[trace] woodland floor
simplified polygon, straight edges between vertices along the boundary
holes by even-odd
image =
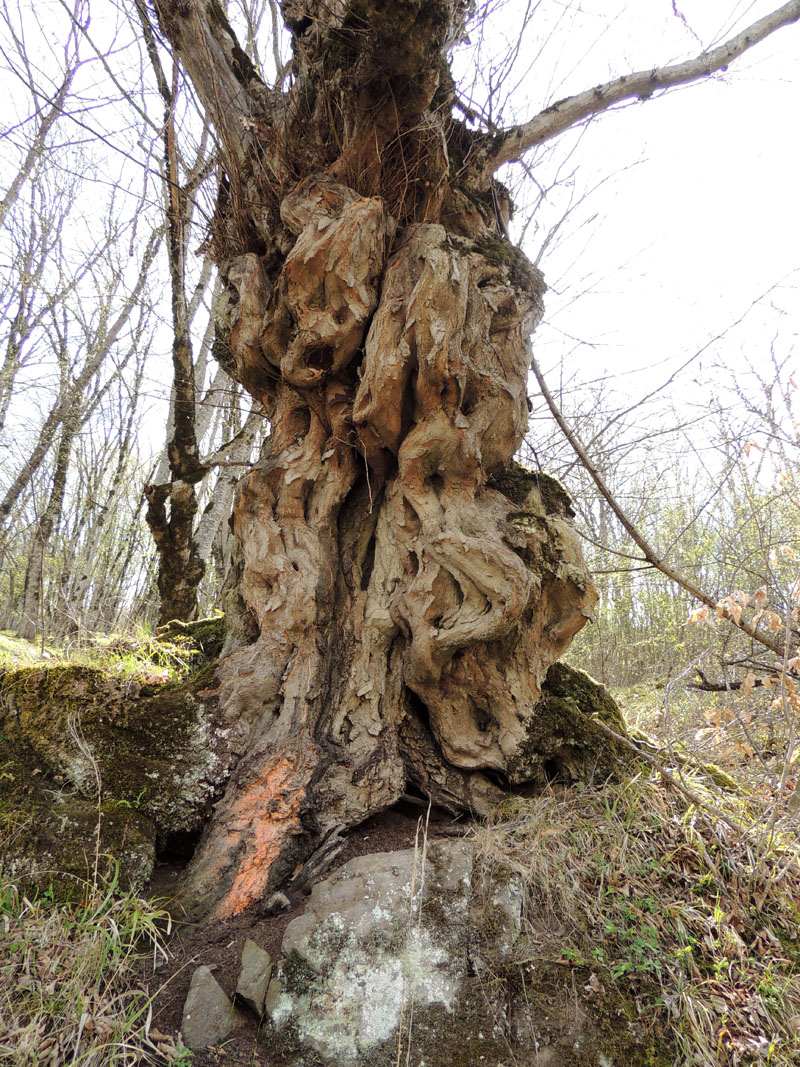
[[[511,797],[498,815],[477,826],[434,808],[429,815],[428,838],[474,831],[477,851],[502,863],[521,863],[533,907],[545,900],[551,916],[564,918],[547,953],[554,973],[579,976],[591,998],[598,982],[666,1025],[663,1004],[671,1003],[679,1021],[686,1063],[767,1063],[782,1067],[800,1065],[800,863],[797,856],[800,816],[793,802],[797,780],[791,762],[782,777],[781,756],[792,742],[794,729],[767,688],[716,693],[694,691],[677,682],[660,688],[645,683],[615,692],[630,724],[664,741],[660,757],[692,792],[689,799],[653,772],[614,785],[555,787],[544,795]],[[170,1036],[175,1044],[192,975],[200,965],[208,966],[228,996],[234,993],[244,944],[249,937],[278,961],[286,925],[304,910],[307,897],[299,895],[284,912],[266,918],[255,907],[232,920],[200,927],[184,923],[169,900],[192,852],[189,841],[160,862],[148,897],[171,913],[173,926],[165,962],[143,974],[152,1001],[151,1032]],[[329,873],[357,856],[413,847],[427,806],[407,801],[353,829]],[[173,1067],[286,1067],[253,1017],[217,1048],[169,1056]],[[19,942],[32,943],[54,912],[52,905],[21,903],[6,892],[6,945],[0,945],[0,974],[19,971]],[[53,1030],[73,1028],[69,1048],[80,1040],[82,1006],[71,1022],[18,1016],[19,1032],[40,1046]],[[740,790],[714,789],[702,767],[714,762],[744,787]],[[44,947],[71,967],[72,933],[64,942],[62,926]],[[0,1059],[17,1064],[52,1061],[19,1058],[19,1038],[5,1042],[0,1021]],[[133,962],[123,981],[137,984],[143,975]],[[526,987],[533,996],[538,978],[532,973]],[[65,910],[65,922],[73,924],[74,912]]]
[[[765,706],[759,708],[739,695],[659,691],[644,685],[619,694],[632,723],[657,735],[678,739],[699,758],[714,760],[757,793],[767,792],[774,756],[760,745],[768,759],[753,758],[749,741],[754,740],[753,733],[774,735],[776,731]],[[178,924],[168,944],[170,959],[149,976],[149,992],[154,995],[152,1025],[163,1033],[177,1034],[181,1026],[183,1006],[194,969],[207,964],[228,996],[234,994],[244,942],[249,938],[270,953],[274,961],[280,959],[283,934],[289,922],[303,911],[307,899],[300,897],[291,901],[292,909],[267,918],[252,909],[232,920],[200,928]],[[426,809],[406,802],[369,820],[352,832],[331,871],[359,855],[413,847],[420,819]],[[235,1028],[231,1037],[219,1047],[197,1052],[189,1062],[196,1067],[284,1067],[285,1061],[269,1046],[267,1034],[260,1033],[254,1019],[244,1026]],[[434,809],[430,815],[429,838],[451,834],[470,824],[454,821],[447,812]],[[163,863],[157,873],[154,895],[168,898],[170,883],[179,875],[183,865]],[[600,851],[613,852],[614,836],[604,845],[600,826],[590,826],[584,849],[588,854],[592,840],[598,838]],[[735,889],[726,885],[723,895],[730,893],[729,907],[732,915],[741,903]],[[758,987],[757,976],[743,973],[738,985]],[[665,844],[681,846],[685,832],[679,829],[676,840]],[[789,1051],[775,1062],[798,1062]],[[646,899],[654,887],[642,887],[639,895]],[[642,855],[646,859],[654,845],[648,841]],[[533,847],[546,850],[552,838]],[[620,873],[624,880],[634,875],[627,868]],[[713,850],[720,845],[716,840],[708,842]],[[623,948],[622,967],[627,966]],[[673,887],[668,892],[684,892]]]
[[[241,953],[248,938],[269,953],[274,962],[280,959],[283,934],[289,922],[303,912],[307,898],[302,895],[291,901],[291,909],[266,917],[253,908],[230,920],[198,926],[183,924],[174,914],[175,929],[167,945],[169,959],[148,976],[149,993],[154,994],[152,1026],[163,1033],[176,1034],[181,1029],[182,1013],[192,975],[198,966],[208,965],[228,996],[234,993],[241,966]],[[344,848],[325,876],[357,856],[414,847],[420,818],[424,819],[427,809],[408,802],[402,802],[395,807],[369,819],[350,833]],[[265,1039],[254,1021],[238,1030],[222,1046],[195,1052],[191,1062],[194,1067],[278,1067],[284,1062],[266,1047]],[[171,885],[184,868],[181,862],[162,862],[157,868],[151,895],[168,899]],[[427,839],[433,840],[445,830],[451,833],[466,822],[456,821],[443,809],[431,809]]]

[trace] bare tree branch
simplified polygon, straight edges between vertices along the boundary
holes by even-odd
[[[194,0],[179,7],[162,0],[156,0],[155,5],[161,27],[176,48],[207,114],[212,121],[222,141],[229,164],[241,163],[248,158],[248,150],[252,148],[253,137],[249,123],[256,113],[262,120],[270,113],[269,94],[253,63],[241,48],[218,0]]]
[[[159,249],[164,232],[158,228],[151,233],[142,257],[141,269],[136,283],[126,298],[116,318],[89,354],[84,366],[55,401],[41,429],[39,440],[24,465],[0,502],[0,529],[5,524],[16,501],[42,463],[58,430],[82,395],[117,341],[121,332],[137,305],[148,276],[149,269]]]
[[[699,668],[695,666],[694,671],[700,680],[686,683],[686,688],[693,691],[708,692],[728,692],[742,689],[746,683],[739,681],[714,682],[709,680]],[[762,679],[750,679],[750,688],[764,687],[767,683]],[[780,673],[773,667],[764,665],[761,669],[772,676],[776,676]]]
[[[587,472],[594,482],[601,494],[628,534],[641,551],[647,562],[685,590],[693,597],[777,655],[784,656],[783,642],[769,635],[735,615],[726,605],[715,599],[664,561],[646,540],[615,498],[602,476],[590,459],[584,447],[567,423],[560,408],[550,392],[536,359],[532,358],[531,366],[543,396],[553,416]]]
[[[3,5],[2,18],[15,44],[26,73],[17,72],[31,93],[35,114],[41,120],[23,161],[0,203],[0,227],[4,224],[6,216],[17,199],[21,189],[45,151],[50,131],[63,112],[65,103],[69,96],[76,73],[83,63],[79,58],[78,31],[84,28],[80,13],[83,0],[74,0],[72,8],[66,7],[71,19],[72,27],[64,50],[65,66],[61,84],[52,96],[38,89],[26,53],[24,39],[14,31],[7,6]]]
[[[517,160],[530,149],[623,101],[635,99],[647,100],[656,92],[694,81],[726,68],[733,60],[777,30],[800,20],[800,0],[791,1],[757,21],[721,45],[684,62],[625,75],[550,105],[529,121],[506,131],[486,162],[483,174],[488,175],[504,164]]]

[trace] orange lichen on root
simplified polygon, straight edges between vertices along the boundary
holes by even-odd
[[[234,799],[226,825],[227,848],[223,847],[220,854],[230,856],[243,849],[231,887],[215,909],[215,919],[231,918],[262,899],[272,865],[277,858],[288,835],[299,827],[299,814],[314,761],[300,764],[283,756],[270,761],[248,790]]]

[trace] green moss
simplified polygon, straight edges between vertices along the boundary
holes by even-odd
[[[558,661],[549,668],[543,689],[544,699],[550,702],[560,701],[572,703],[582,715],[588,717],[596,716],[617,732],[624,735],[626,731],[625,720],[617,702],[607,689],[585,672]]]
[[[491,264],[504,269],[512,286],[529,294],[538,300],[543,296],[546,288],[542,274],[528,259],[522,251],[507,239],[494,235],[486,235],[473,240],[475,249]]]
[[[208,664],[182,683],[143,687],[126,685],[106,671],[84,665],[58,664],[0,671],[0,731],[31,751],[57,783],[66,782],[89,796],[95,789],[97,772],[108,796],[150,818],[163,833],[179,830],[191,830],[200,826],[212,798],[206,775],[214,761],[204,707],[197,694],[214,687],[214,664]],[[87,751],[82,751],[77,736],[86,741]]]
[[[96,873],[102,878],[108,878],[117,866],[122,888],[142,888],[152,876],[155,851],[156,826],[139,811],[121,808],[111,797],[100,804],[49,778],[31,752],[6,740],[0,746],[0,861],[4,874],[28,894],[49,892],[60,901],[82,896],[87,881],[92,881]]]
[[[414,1007],[413,1028],[410,1038],[416,1057],[428,1067],[484,1067],[488,1064],[494,1065],[511,1064],[508,1041],[501,1028],[493,1025],[493,1008],[500,1022],[500,1005],[495,990],[490,990],[482,980],[473,978],[464,980],[462,992],[455,1010],[450,1012],[438,1002],[427,1007]],[[397,1062],[389,1058],[386,1063]]]
[[[122,663],[105,648],[98,655],[109,667],[66,662],[0,667],[0,856],[21,884],[41,889],[54,877],[60,897],[93,873],[98,854],[105,865],[119,863],[123,884],[141,886],[152,874],[156,840],[176,831],[199,830],[215,797],[217,764],[207,703],[216,686],[214,657],[224,640],[224,619],[216,618],[169,626],[170,652],[192,649],[191,663],[200,667],[183,680],[164,684],[142,684],[154,662],[127,676],[116,669]],[[142,651],[137,648],[124,650],[125,657]]]
[[[609,1063],[617,1067],[670,1067],[675,1061],[675,1049],[669,1037],[639,1027],[636,1006],[614,987],[605,988],[599,996],[588,997],[582,992],[591,972],[581,968],[579,974],[553,966],[537,970],[535,977],[528,979],[519,966],[504,972],[480,969],[478,976],[464,979],[461,995],[452,1013],[438,1002],[427,1007],[415,1006],[410,1034],[414,1061],[433,1067],[509,1067],[516,1062],[526,1062],[533,1049],[557,1048],[560,1067]],[[394,1067],[398,1060],[405,1062],[407,1034],[363,1055],[359,1058],[360,1067]],[[508,1026],[511,1017],[516,1025]]]
[[[572,518],[574,514],[571,498],[563,487],[555,478],[540,471],[531,470],[512,460],[504,469],[489,476],[488,485],[504,494],[520,511],[509,513],[509,521],[515,516],[535,514],[556,515]]]
[[[520,781],[527,776],[534,780],[554,777],[569,780],[605,780],[631,768],[632,758],[627,749],[610,741],[593,720],[595,716],[621,735],[626,735],[626,726],[621,710],[609,692],[586,673],[558,661],[549,668],[529,731],[528,740],[520,747],[520,753],[510,771],[513,780]]]
[[[537,474],[537,486],[541,494],[547,514],[560,514],[570,517],[574,517],[571,498],[558,480],[540,470]]]
[[[281,977],[286,993],[292,996],[303,996],[308,994],[319,981],[320,976],[300,954],[293,950],[287,956],[281,963]]]
[[[509,242],[495,235],[488,235],[485,237],[481,237],[475,241],[476,248],[487,261],[496,266],[505,266],[510,262],[512,247]]]
[[[171,641],[177,638],[187,639],[190,646],[205,660],[214,660],[219,657],[226,637],[226,619],[222,614],[187,622],[173,620],[158,628],[157,635],[159,640]]]
[[[587,967],[566,968],[546,963],[540,963],[530,967],[521,968],[507,977],[510,999],[514,1003],[518,1031],[529,1030],[531,1042],[543,1047],[554,1046],[559,1050],[559,1063],[565,1067],[581,1067],[585,1064],[610,1064],[614,1067],[669,1067],[677,1061],[673,1039],[648,1020],[647,1027],[639,1022],[640,1015],[632,995],[626,995],[618,985],[607,982],[601,984],[596,993],[587,983],[592,971]]]

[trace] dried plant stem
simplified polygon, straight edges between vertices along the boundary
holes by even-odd
[[[603,733],[650,764],[670,786],[680,793],[700,810],[704,811],[729,827],[745,842],[753,846],[754,850],[763,857],[765,853],[763,837],[755,842],[751,831],[726,814],[721,809],[705,800],[697,793],[685,786],[678,778],[665,768],[661,762],[629,739],[617,733],[598,718],[593,716],[593,721]],[[775,881],[789,870],[800,873],[800,863],[790,857],[777,875],[770,880]],[[768,849],[771,840],[768,836],[766,843]]]

